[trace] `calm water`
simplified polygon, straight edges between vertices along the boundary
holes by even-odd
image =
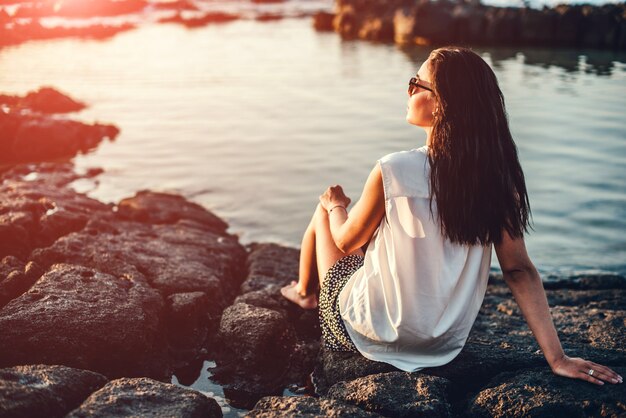
[[[71,39],[29,43],[0,50],[0,92],[23,94],[42,85],[51,85],[92,106],[74,117],[87,121],[105,121],[118,125],[122,132],[115,142],[102,144],[95,152],[75,159],[79,169],[97,166],[106,169],[98,184],[80,181],[74,187],[104,201],[116,201],[141,189],[178,192],[212,210],[227,220],[243,242],[273,241],[296,246],[320,194],[330,184],[341,183],[354,201],[359,197],[365,179],[378,158],[390,152],[423,146],[425,133],[405,122],[406,83],[429,53],[424,49],[400,50],[397,46],[343,41],[335,34],[315,33],[308,18],[264,23],[248,20],[190,30],[174,25],[149,24],[103,42]],[[626,56],[608,52],[483,49],[478,51],[493,65],[506,97],[512,130],[516,139],[529,188],[535,230],[527,239],[530,255],[544,275],[586,271],[626,273]]]

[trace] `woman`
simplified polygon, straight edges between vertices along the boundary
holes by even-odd
[[[318,307],[316,288],[320,286],[319,309],[324,345],[333,350],[358,352],[372,360],[386,362],[402,370],[413,371],[446,364],[456,357],[464,345],[485,296],[493,244],[505,279],[554,373],[558,375],[586,380],[599,385],[604,382],[621,383],[623,378],[609,368],[580,358],[569,358],[563,351],[551,318],[541,279],[527,254],[523,238],[528,226],[530,208],[523,174],[507,121],[503,97],[492,69],[477,55],[468,49],[448,47],[433,51],[409,83],[407,121],[424,129],[427,135],[426,147],[390,154],[380,159],[369,175],[361,198],[348,215],[347,208],[351,201],[337,185],[326,190],[304,235],[301,248],[299,280],[280,290],[286,298],[306,309]]]

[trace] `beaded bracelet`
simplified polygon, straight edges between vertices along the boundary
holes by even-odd
[[[345,206],[341,205],[336,205],[334,206],[330,209],[328,211],[329,216],[331,212],[335,209],[339,207],[342,208],[347,211]]]

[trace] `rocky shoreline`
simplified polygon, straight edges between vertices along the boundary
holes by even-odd
[[[488,6],[475,2],[462,2],[418,0],[336,0],[335,13],[319,12],[314,16],[314,27],[321,31],[334,31],[347,39],[356,39],[403,44],[432,45],[457,44],[470,45],[564,47],[609,49],[626,51],[626,3],[607,4],[599,6],[585,5],[559,5],[552,8],[546,7],[542,9]]]
[[[232,407],[251,409],[248,416],[446,416],[623,416],[626,412],[626,385],[598,386],[553,375],[502,278],[491,276],[485,300],[465,348],[451,364],[408,374],[353,354],[321,350],[317,311],[304,311],[280,297],[279,288],[297,276],[299,250],[268,243],[243,246],[220,218],[200,206],[177,195],[142,191],[115,204],[105,204],[73,190],[70,183],[79,178],[71,161],[24,161],[25,157],[6,165],[0,176],[0,408],[0,417],[84,417],[120,415],[223,416],[217,401],[204,394],[169,383],[174,372],[203,360],[216,360],[212,378],[221,383]],[[546,282],[546,291],[566,353],[608,365],[623,376],[626,357],[626,278],[619,276],[584,276]],[[0,122],[7,113],[24,116],[24,123],[46,115],[32,110],[17,112],[17,100],[0,108]],[[66,142],[48,136],[50,149],[66,147]],[[281,396],[286,388],[306,396]],[[101,169],[84,174],[96,181]],[[65,156],[74,156],[73,147]]]

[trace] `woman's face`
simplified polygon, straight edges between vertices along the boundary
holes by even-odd
[[[433,113],[436,108],[436,100],[435,96],[432,92],[425,89],[422,86],[429,88],[432,86],[431,81],[430,60],[428,59],[423,63],[418,72],[416,78],[418,78],[417,82],[420,86],[415,85],[409,93],[407,108],[407,114],[406,119],[408,123],[422,127],[431,127],[433,123],[434,117]]]

